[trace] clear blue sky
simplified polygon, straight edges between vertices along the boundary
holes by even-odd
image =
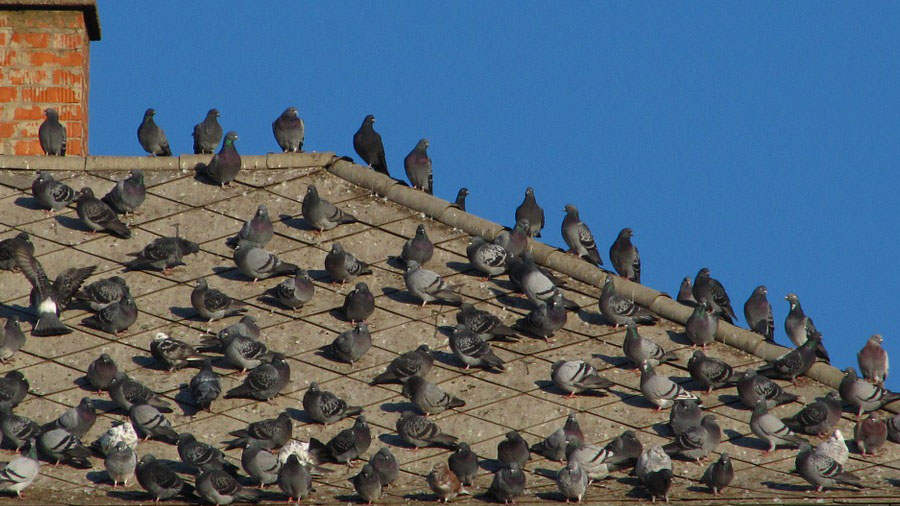
[[[565,203],[575,203],[596,235],[603,257],[621,227],[632,227],[643,257],[643,283],[674,294],[682,277],[706,266],[724,283],[743,324],[742,305],[757,284],[766,284],[775,310],[777,341],[787,343],[783,328],[787,292],[796,292],[821,331],[837,367],[857,364],[855,354],[872,332],[885,335],[887,348],[900,358],[898,304],[900,121],[900,4],[885,2],[847,3],[826,2],[718,3],[540,2],[148,2],[100,0],[103,40],[92,45],[90,151],[102,155],[142,155],[135,132],[145,108],[153,106],[176,154],[190,152],[192,128],[212,106],[221,110],[223,128],[239,132],[238,150],[249,155],[276,150],[270,123],[287,106],[296,105],[307,126],[305,149],[354,155],[351,137],[367,113],[375,114],[392,174],[403,176],[402,160],[420,137],[430,138],[436,194],[451,200],[461,185],[470,188],[469,210],[508,225],[529,184],[549,217],[544,240],[562,246],[559,230]],[[900,390],[900,371],[888,381]]]

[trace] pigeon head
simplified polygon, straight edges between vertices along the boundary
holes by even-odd
[[[408,260],[406,263],[407,268],[407,272],[411,272],[412,271],[417,270],[421,267],[420,266],[418,262],[414,260]]]
[[[858,378],[857,373],[854,367],[847,367],[844,371],[844,372],[846,376],[851,378],[856,379]]]
[[[704,267],[705,268],[701,268],[696,277],[697,278],[708,278],[710,275],[710,271],[708,268]]]
[[[457,444],[457,448],[454,453],[459,454],[457,455],[467,453],[471,450],[470,449],[469,444],[464,442],[460,442],[458,443]]]
[[[309,185],[307,189],[307,197],[312,196],[318,198],[318,193],[317,188],[313,185]]]
[[[525,192],[526,196],[532,196],[533,198],[534,191],[532,187],[527,187]]]
[[[633,237],[633,233],[632,229],[628,228],[624,228],[620,231],[619,236],[619,238],[624,239]]]
[[[875,334],[870,337],[869,341],[875,344],[880,345],[883,343],[883,338],[880,334]]]
[[[469,191],[467,188],[463,187],[462,189],[461,187],[458,193],[459,195],[464,196],[464,197],[469,195]]]
[[[526,232],[530,224],[528,220],[523,218],[516,221],[515,230],[524,233]]]
[[[704,352],[703,351],[698,349],[693,354],[690,360],[692,362],[703,359],[706,357]]]
[[[355,427],[363,427],[367,426],[367,421],[365,416],[363,415],[359,415],[356,420],[354,424]]]
[[[177,441],[178,444],[187,443],[196,441],[195,435],[194,437],[192,433],[184,432],[179,434]]]
[[[748,379],[752,378],[757,375],[757,371],[755,369],[749,368],[745,370],[742,376],[743,379]]]
[[[206,280],[203,278],[199,278],[201,279],[198,279],[195,285],[195,289],[204,289],[208,288],[208,284]]]
[[[239,138],[236,132],[234,131],[229,131],[225,136],[224,141],[224,145],[228,145],[233,144],[235,140]]]
[[[370,114],[365,116],[363,123],[363,125],[366,125],[373,126],[376,120],[374,116]]]
[[[800,301],[797,295],[793,293],[790,293],[785,296],[785,300],[789,301],[789,302],[792,306]]]
[[[416,148],[422,150],[426,150],[430,145],[429,139],[423,138],[417,144]]]
[[[84,199],[89,199],[94,198],[94,194],[91,188],[89,187],[84,187],[79,191],[80,197],[79,195],[79,200]]]
[[[153,455],[148,453],[148,454],[143,455],[140,460],[140,464],[147,464],[155,461],[157,459]]]
[[[312,392],[319,392],[320,390],[317,382],[311,382],[309,386],[308,390]]]
[[[566,204],[564,208],[564,212],[577,218],[578,216],[578,211],[575,205],[571,204]]]
[[[85,407],[87,407],[93,409],[93,402],[91,398],[87,397],[83,397],[80,402],[80,406]]]
[[[145,117],[143,118],[148,119],[152,118],[155,114],[155,110],[153,108],[149,108],[145,111],[144,116]]]
[[[419,238],[427,238],[426,232],[424,224],[419,224],[416,229],[416,237]]]
[[[291,107],[286,108],[284,112],[282,114],[283,117],[288,118],[292,118],[297,117],[298,113],[298,109],[293,106],[289,106]]]
[[[759,285],[754,291],[755,294],[759,294],[766,295],[767,293],[767,288],[763,285]]]
[[[209,110],[207,114],[207,118],[218,118],[220,115],[219,110],[214,108]]]
[[[430,350],[431,351],[429,346],[425,344],[418,346],[416,350],[417,351],[422,352],[430,354]]]
[[[59,115],[56,109],[52,108],[48,108],[44,110],[44,111],[46,115],[47,119],[54,121],[58,121]]]
[[[331,253],[335,254],[339,254],[344,253],[344,250],[342,246],[339,242],[335,242],[332,246],[331,251]]]
[[[256,212],[256,216],[262,218],[266,218],[268,217],[268,213],[267,206],[263,204],[260,204]]]
[[[685,276],[682,281],[682,285],[689,286],[691,285],[691,277],[689,276]]]

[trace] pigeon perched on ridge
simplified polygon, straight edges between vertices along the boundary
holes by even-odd
[[[384,372],[378,375],[369,384],[374,385],[388,383],[403,383],[414,377],[425,377],[431,369],[433,364],[433,359],[428,345],[421,345],[414,350],[406,352],[395,358],[391,361]]]
[[[404,383],[402,390],[402,395],[410,400],[424,415],[437,414],[451,408],[463,407],[466,403],[461,399],[447,392],[437,385],[421,377],[412,377]]]
[[[183,368],[189,365],[191,361],[197,362],[205,360],[209,358],[198,352],[194,347],[183,341],[173,338],[162,332],[158,332],[150,344],[150,351],[152,356],[158,361],[163,363],[170,372]]]
[[[239,271],[247,277],[252,279],[254,283],[261,279],[265,279],[275,276],[287,276],[294,275],[300,268],[295,264],[283,261],[278,256],[250,243],[241,240],[233,249],[233,260]]]
[[[305,411],[308,416],[315,421],[326,425],[337,422],[345,418],[358,415],[362,412],[362,408],[358,406],[348,406],[346,402],[330,392],[321,390],[317,382],[312,382],[302,399],[302,404]]]
[[[35,439],[31,439],[27,452],[23,455],[17,457],[5,465],[0,470],[0,490],[8,490],[16,493],[17,497],[22,497],[22,491],[32,484],[39,474],[40,463],[37,457],[37,444]]]
[[[390,176],[387,165],[382,139],[379,133],[374,130],[375,117],[372,114],[366,115],[360,127],[353,137],[353,143],[354,149],[363,161],[376,171],[388,176]]]
[[[258,490],[242,486],[235,477],[222,470],[212,470],[204,472],[197,477],[195,483],[195,488],[196,494],[210,504],[223,505],[231,504],[236,501],[239,502],[252,502],[254,503],[259,501],[259,492]]]
[[[451,454],[448,458],[448,466],[457,476],[463,485],[468,486],[474,486],[478,468],[478,460],[477,456],[465,442],[459,442],[456,449]]]
[[[39,143],[45,155],[56,156],[65,156],[66,152],[67,142],[66,128],[59,122],[59,114],[57,110],[53,108],[48,108],[44,110],[46,118],[41,124],[38,131]]]
[[[142,456],[136,468],[135,475],[142,488],[156,501],[170,499],[178,495],[188,496],[193,491],[193,487],[185,483],[180,476],[173,471],[167,464],[148,453]]]
[[[358,415],[352,427],[343,430],[326,443],[321,442],[315,438],[311,438],[309,450],[316,462],[350,463],[364,454],[371,444],[371,431],[364,415]]]
[[[582,360],[558,360],[551,365],[551,379],[557,387],[569,394],[568,397],[573,397],[578,393],[582,393],[589,390],[593,390],[608,389],[614,385],[611,381],[599,375],[596,368]]]
[[[200,166],[203,174],[213,182],[223,188],[234,180],[240,171],[242,166],[241,158],[235,146],[234,142],[239,138],[236,132],[230,130],[225,136],[220,151],[214,155],[208,164],[204,166]]]
[[[765,400],[761,399],[753,410],[750,421],[751,432],[768,444],[767,449],[762,453],[767,454],[775,450],[778,444],[796,444],[809,443],[806,439],[797,435],[777,417],[769,413]]]
[[[502,371],[506,369],[504,361],[494,353],[489,343],[468,329],[465,325],[458,324],[449,338],[449,343],[451,351],[456,358],[465,365],[465,369],[472,367],[495,368]]]
[[[663,446],[663,450],[669,455],[679,455],[699,462],[717,448],[721,440],[722,432],[715,415],[710,414],[702,417],[700,424],[689,429],[677,436],[674,441]]]
[[[210,359],[206,358],[203,362],[199,372],[190,379],[189,386],[189,391],[193,399],[201,409],[211,412],[211,403],[218,398],[221,393],[221,388],[220,375],[213,371]]]
[[[626,357],[634,362],[636,369],[642,361],[648,362],[651,366],[655,367],[664,362],[679,360],[677,356],[674,352],[667,352],[653,340],[643,337],[638,333],[637,326],[633,323],[626,324],[626,334],[623,343],[623,352]]]
[[[764,376],[757,374],[756,370],[748,367],[738,380],[737,385],[738,394],[744,405],[753,410],[761,400],[765,401],[767,409],[772,409],[777,405],[793,401],[797,399],[796,395],[784,391],[781,386]]]
[[[801,409],[797,414],[782,420],[792,431],[810,435],[823,435],[833,430],[841,418],[842,412],[841,400],[837,391],[832,390],[821,400],[817,400]]]
[[[603,265],[603,262],[598,251],[593,235],[587,225],[580,220],[577,208],[572,204],[567,204],[564,209],[567,214],[562,224],[562,235],[565,242],[569,247],[571,252],[577,255],[592,264],[598,266]]]
[[[266,204],[260,204],[257,209],[253,217],[245,222],[236,236],[230,238],[226,241],[227,245],[233,247],[242,241],[259,248],[264,248],[274,236],[273,225],[270,218]]]
[[[515,218],[517,222],[522,219],[526,219],[529,225],[527,231],[529,237],[541,237],[541,231],[544,226],[544,211],[537,203],[534,195],[534,191],[532,187],[528,187],[525,192],[525,196],[523,202],[517,208],[515,212]]]
[[[460,310],[456,315],[456,319],[457,323],[465,325],[471,331],[487,339],[501,338],[513,340],[518,340],[518,335],[515,330],[505,325],[498,317],[487,311],[475,308],[471,303],[461,303]]]
[[[451,207],[455,207],[459,209],[464,212],[466,212],[466,199],[469,194],[469,189],[464,187],[459,189],[455,201],[451,205]]]
[[[409,239],[405,242],[401,252],[400,259],[405,263],[412,259],[421,265],[425,265],[433,257],[434,247],[428,236],[424,224],[418,224],[416,230],[414,237]]]
[[[116,488],[120,482],[127,487],[129,479],[134,477],[137,464],[137,457],[135,451],[123,441],[119,441],[105,457],[104,466],[110,478],[113,482],[113,488]]]
[[[888,403],[900,399],[900,394],[892,392],[857,377],[854,367],[849,367],[844,370],[845,374],[839,386],[839,392],[843,401],[848,404],[857,409],[857,416],[861,416],[864,412],[868,412],[876,410]]]
[[[888,376],[889,368],[889,359],[887,351],[882,347],[883,341],[883,337],[879,334],[874,334],[868,339],[866,344],[857,354],[858,363],[860,371],[864,378],[875,383],[877,385],[883,385]]]
[[[338,360],[351,364],[357,361],[368,352],[372,345],[372,339],[368,327],[365,323],[360,321],[355,323],[354,327],[338,335],[331,344],[328,349],[331,355]]]
[[[809,444],[800,444],[800,450],[795,459],[795,465],[801,477],[814,486],[816,491],[820,492],[826,487],[833,487],[837,485],[847,485],[857,488],[865,488],[859,477],[843,470],[843,466],[828,456],[816,453]]]
[[[646,399],[655,405],[657,411],[670,407],[678,400],[687,399],[698,400],[695,396],[665,376],[656,374],[653,368],[646,362],[641,362],[641,370],[640,389]]]
[[[72,188],[66,184],[55,180],[49,172],[43,171],[38,171],[37,177],[32,184],[32,194],[41,206],[47,209],[50,214],[63,208],[78,198],[79,194]]]
[[[130,291],[127,284],[126,280],[118,276],[114,276],[96,281],[85,286],[74,295],[76,299],[88,302],[91,310],[98,311],[110,304],[119,301],[124,297],[125,293]]]
[[[774,320],[771,305],[767,299],[767,288],[762,285],[756,287],[744,305],[744,315],[750,330],[765,337],[769,342],[774,342]]]
[[[109,389],[112,382],[118,372],[118,368],[114,360],[106,353],[102,353],[99,357],[89,364],[86,375],[89,383],[97,391],[105,391]]]
[[[670,412],[669,425],[675,435],[678,436],[685,432],[694,426],[699,425],[703,415],[700,405],[699,399],[680,399],[675,402]]]
[[[683,277],[677,296],[677,302],[693,307],[697,302],[693,294],[693,289],[690,276]]]
[[[34,253],[34,246],[31,242],[29,233],[23,232],[19,232],[16,236],[0,240],[0,270],[14,270],[18,269],[15,258],[14,252],[17,247],[26,249],[32,256]]]
[[[549,342],[549,339],[566,324],[567,318],[566,308],[565,308],[562,295],[557,291],[547,303],[543,302],[538,302],[537,306],[524,317],[520,319],[516,322],[515,327],[535,337],[542,338]]]
[[[733,324],[736,317],[731,305],[730,299],[721,283],[716,279],[711,277],[709,269],[704,266],[695,277],[692,292],[697,302],[705,299],[714,313],[718,313],[721,318],[728,323]]]
[[[305,136],[305,126],[303,121],[298,115],[298,108],[291,106],[284,110],[280,116],[272,123],[273,134],[277,143],[283,152],[302,152],[302,148]]]
[[[799,346],[806,342],[808,338],[817,334],[821,335],[817,330],[813,321],[810,317],[806,316],[800,303],[797,294],[790,293],[784,298],[789,302],[790,310],[784,324],[786,333],[795,346]],[[830,363],[830,358],[821,340],[817,348],[817,356],[823,359],[826,363]]]
[[[454,449],[457,439],[455,436],[449,435],[442,432],[435,422],[423,416],[406,410],[396,422],[396,429],[402,440],[411,445],[418,448],[430,446],[440,446]]]
[[[332,246],[330,252],[326,255],[324,263],[325,269],[331,277],[333,281],[343,283],[347,281],[351,281],[357,277],[362,275],[373,274],[370,266],[365,262],[358,259],[350,253],[344,250],[340,242],[335,242]]]
[[[243,313],[247,311],[247,304],[237,299],[233,299],[219,290],[210,288],[205,278],[200,278],[197,282],[191,294],[191,303],[201,318],[208,319],[209,323],[215,320]]]
[[[118,336],[122,332],[128,329],[137,320],[138,310],[134,299],[129,290],[125,293],[119,300],[106,305],[98,310],[95,314],[86,318],[81,321],[82,325]]]
[[[172,412],[168,402],[164,400],[151,390],[138,381],[131,378],[124,372],[117,372],[109,386],[109,391],[110,397],[116,405],[124,411],[128,412],[133,404],[149,404],[156,408],[162,412]]]
[[[655,324],[659,318],[647,310],[637,305],[634,301],[618,295],[612,275],[607,275],[602,289],[601,296],[598,303],[601,314],[616,327],[620,325],[626,325],[630,323],[641,324]]]
[[[702,387],[707,389],[707,393],[711,393],[712,389],[735,384],[737,381],[732,367],[723,360],[713,357],[706,356],[702,350],[696,350],[692,356],[688,363],[688,370],[692,378]]]
[[[718,496],[721,491],[731,483],[734,477],[734,470],[728,453],[723,452],[718,460],[710,464],[702,476],[700,481],[710,488],[714,495]]]
[[[501,275],[507,271],[507,260],[508,252],[500,245],[487,242],[479,237],[474,237],[467,248],[466,253],[471,264],[488,278]]]
[[[428,139],[421,139],[409,154],[404,158],[404,166],[408,180],[413,188],[421,190],[431,195],[433,194],[433,181],[432,162],[427,153],[427,150],[430,144]]]
[[[139,252],[127,254],[136,258],[126,263],[126,270],[137,270],[149,267],[161,271],[166,275],[176,266],[184,265],[183,258],[188,255],[199,253],[199,245],[191,241],[177,237],[161,237],[153,240]]]
[[[193,150],[194,154],[213,154],[223,135],[223,129],[217,120],[220,115],[218,110],[214,108],[208,111],[203,121],[194,126],[192,135],[193,141]]]
[[[168,141],[164,132],[154,121],[155,110],[150,108],[145,111],[142,121],[137,130],[137,137],[142,148],[151,155],[156,156],[172,156]]]
[[[707,345],[715,341],[715,336],[718,330],[718,315],[709,309],[706,299],[702,299],[694,309],[692,313],[686,322],[685,327],[686,335],[695,347],[699,346],[705,349]]]
[[[462,300],[461,296],[454,291],[457,287],[448,283],[439,275],[435,272],[421,267],[416,261],[409,261],[404,276],[404,282],[410,294],[422,301],[423,308],[428,302],[438,301],[440,303],[446,303],[455,305],[459,305]]]
[[[374,312],[375,306],[374,296],[365,282],[359,282],[352,291],[348,293],[344,300],[342,310],[348,320],[353,323],[366,320]]]
[[[128,178],[118,181],[116,184],[101,200],[114,211],[119,214],[124,214],[135,213],[137,209],[141,206],[146,198],[146,189],[143,170],[137,169],[133,169],[130,173]]]
[[[277,481],[279,487],[284,494],[288,496],[288,502],[297,499],[298,504],[303,499],[308,496],[312,490],[312,479],[311,474],[307,466],[301,463],[297,455],[292,454],[280,468]]]
[[[510,466],[501,468],[495,473],[491,484],[488,489],[487,493],[498,501],[505,504],[509,502],[515,502],[515,499],[524,493],[526,484],[526,477],[520,466],[513,462]]]
[[[299,268],[293,278],[286,279],[268,291],[268,294],[272,296],[277,302],[287,308],[296,310],[301,308],[312,299],[315,291],[315,286],[311,278],[306,270]]]
[[[225,394],[224,398],[244,398],[268,401],[273,398],[287,386],[290,381],[290,367],[283,354],[277,353],[272,356],[271,363],[263,363],[251,370],[245,378],[242,384],[230,390]]]
[[[382,486],[388,486],[396,480],[399,475],[400,469],[398,461],[388,447],[382,447],[370,458],[369,463],[380,477]]]
[[[362,468],[359,473],[349,480],[353,483],[354,489],[361,499],[370,505],[381,497],[383,488],[380,477],[371,465],[367,463]]]
[[[0,331],[0,363],[5,363],[13,357],[25,343],[26,338],[19,324],[19,318],[15,315],[8,317],[4,326]]]
[[[139,433],[143,435],[144,439],[152,438],[173,445],[177,444],[178,438],[178,434],[172,427],[170,422],[154,407],[148,404],[133,404],[129,410],[129,417],[132,423]]]
[[[884,421],[880,420],[877,413],[872,413],[864,420],[858,420],[854,430],[854,437],[856,444],[860,451],[861,455],[875,455],[878,449],[882,447],[887,440],[888,428]]]
[[[461,493],[466,493],[465,489],[463,489],[460,480],[454,472],[443,462],[437,462],[426,477],[429,487],[437,496],[439,502],[448,502]]]
[[[317,189],[314,185],[308,185],[307,192],[301,205],[301,212],[304,219],[312,228],[320,233],[326,230],[330,230],[341,224],[358,222],[356,218],[350,214],[343,211],[327,200],[320,198]]]
[[[530,457],[528,444],[517,431],[513,431],[506,432],[505,439],[498,442],[497,451],[497,461],[503,466],[509,467],[515,464],[522,468]]]
[[[796,348],[777,358],[769,364],[760,368],[757,373],[773,377],[789,380],[793,382],[799,376],[806,373],[816,361],[816,350],[821,340],[819,336],[811,336],[804,344]]]
[[[638,249],[632,244],[631,239],[633,232],[631,228],[624,228],[619,233],[617,238],[611,246],[609,252],[610,260],[613,267],[619,275],[635,283],[640,283],[641,269],[641,261]]]
[[[291,417],[284,411],[279,414],[275,419],[266,419],[249,423],[246,428],[230,432],[229,435],[234,436],[233,440],[226,442],[226,451],[234,448],[245,447],[252,440],[257,440],[262,448],[270,450],[280,448],[286,444],[291,438],[293,426]]]

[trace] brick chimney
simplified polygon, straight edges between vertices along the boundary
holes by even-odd
[[[88,152],[88,116],[90,41],[100,40],[100,28],[96,0],[0,0],[0,154],[21,155],[43,155],[38,139],[38,129],[44,118],[44,108],[56,108],[67,131],[67,155],[85,156]]]

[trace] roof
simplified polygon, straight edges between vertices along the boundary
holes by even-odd
[[[294,421],[294,439],[328,438],[350,425],[348,419],[324,428],[307,422],[300,401],[311,380],[364,409],[374,435],[367,457],[388,445],[402,464],[401,478],[380,503],[388,504],[435,500],[423,478],[437,461],[446,460],[447,449],[406,449],[396,436],[395,421],[408,404],[397,385],[369,386],[367,382],[398,354],[425,343],[438,351],[430,379],[467,402],[466,406],[432,416],[444,431],[466,440],[485,462],[479,476],[476,498],[488,487],[497,443],[513,428],[533,444],[561,426],[570,410],[576,410],[588,442],[604,443],[630,427],[646,446],[669,440],[668,412],[655,413],[640,395],[637,375],[622,356],[623,330],[604,325],[596,307],[603,273],[580,260],[541,243],[532,244],[536,259],[565,278],[563,293],[581,307],[550,342],[527,338],[515,343],[494,342],[496,353],[510,365],[504,374],[462,368],[448,351],[447,328],[455,324],[455,307],[417,304],[406,293],[401,271],[391,259],[422,222],[437,249],[429,267],[459,286],[463,298],[511,323],[529,311],[529,303],[515,295],[505,276],[484,282],[464,256],[470,233],[492,238],[501,227],[330,153],[243,155],[244,168],[234,188],[222,189],[195,180],[192,168],[210,157],[0,157],[0,239],[25,231],[33,236],[38,258],[51,276],[68,266],[98,265],[94,279],[120,274],[128,280],[141,311],[137,322],[119,338],[78,325],[87,312],[68,309],[62,317],[76,332],[57,338],[30,337],[22,352],[0,370],[20,369],[31,383],[31,394],[15,411],[45,423],[87,394],[82,378],[89,363],[106,351],[131,375],[179,405],[169,417],[178,432],[190,431],[212,445],[224,440],[227,432],[287,409]],[[158,331],[197,345],[209,325],[197,319],[188,301],[192,281],[204,276],[212,286],[249,303],[270,349],[285,352],[292,369],[292,383],[272,401],[216,400],[211,414],[196,411],[183,387],[196,370],[186,369],[169,374],[158,369],[147,348]],[[782,449],[763,456],[761,443],[748,430],[749,413],[729,388],[700,394],[708,410],[716,413],[726,435],[718,450],[730,453],[738,476],[722,496],[714,497],[696,482],[706,467],[677,459],[671,498],[718,504],[805,501],[811,495],[809,485],[792,472],[796,450]],[[103,234],[87,235],[70,207],[51,219],[35,208],[29,192],[34,169],[67,169],[54,175],[76,189],[91,185],[99,195],[132,168],[144,168],[149,195],[139,214],[129,219],[135,237],[127,241]],[[317,282],[314,300],[297,312],[283,310],[259,298],[266,289],[280,282],[278,278],[252,283],[235,270],[225,240],[234,234],[261,202],[267,204],[277,232],[268,249],[308,270]],[[335,314],[350,286],[332,285],[322,267],[329,245],[338,240],[352,253],[373,265],[374,274],[364,278],[376,296],[376,311],[370,319],[375,346],[354,366],[328,360],[318,350],[350,325]],[[147,498],[136,484],[114,491],[105,480],[101,460],[93,459],[94,470],[44,466],[25,503],[121,504],[121,500]],[[688,387],[692,385],[685,368],[690,351],[681,326],[690,311],[655,290],[616,278],[617,288],[665,318],[655,326],[641,326],[640,332],[679,354],[681,361],[658,369]],[[862,492],[840,489],[814,495],[826,501],[891,502],[895,496],[890,483],[900,469],[900,451],[889,442],[874,459],[853,453],[846,469],[861,474],[869,488]],[[173,235],[177,224],[181,235],[200,243],[201,250],[170,276],[144,271],[121,272],[128,255],[159,235]],[[568,399],[549,384],[549,365],[561,358],[588,360],[615,384],[608,396],[582,395]],[[742,329],[721,324],[719,339],[707,351],[738,368],[755,367],[785,351]],[[308,184],[316,184],[321,195],[361,220],[317,235],[305,227],[299,217],[301,201]],[[519,503],[559,501],[554,482],[546,476],[562,466],[533,455],[528,465],[528,490]],[[619,473],[590,488],[585,501],[623,503],[645,500],[634,479]],[[334,472],[316,483],[315,501],[334,504],[352,501],[354,491],[347,479],[359,471],[333,465]],[[21,274],[0,271],[4,317],[13,311],[27,319],[29,285]],[[841,373],[819,363],[795,386],[782,384],[808,402],[836,385]],[[98,405],[103,414],[84,440],[93,441],[112,421],[124,419],[104,393]],[[142,441],[137,453],[178,461],[174,446]],[[242,381],[237,371],[217,367],[227,390]],[[780,417],[798,412],[801,401],[775,408]],[[838,426],[850,438],[855,418],[847,413]],[[213,332],[237,320],[230,318],[212,323]],[[276,487],[269,487],[267,499],[281,499]],[[238,464],[240,451],[226,452]]]
[[[96,41],[101,39],[101,30],[99,17],[96,0],[0,0],[0,10],[11,9],[54,10],[78,10],[83,12],[85,24],[91,41]]]

